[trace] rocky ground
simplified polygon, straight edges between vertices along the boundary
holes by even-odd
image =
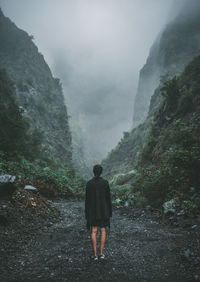
[[[7,222],[2,223],[0,227],[0,281],[88,281],[160,281],[196,281],[200,280],[200,273],[199,269],[200,261],[199,220],[196,225],[188,225],[182,228],[176,226],[170,226],[167,222],[160,219],[156,213],[136,211],[132,208],[127,207],[115,208],[111,222],[110,234],[107,235],[107,241],[105,251],[106,259],[103,261],[92,261],[90,257],[92,254],[90,239],[90,235],[85,226],[84,211],[84,202],[81,200],[58,200],[52,203],[60,212],[61,216],[57,213],[55,208],[48,216],[48,213],[38,213],[33,214],[33,208],[27,209],[27,215],[25,220],[22,213],[19,218],[19,210],[16,211],[14,220],[10,215]],[[6,204],[0,206],[4,211],[7,209]],[[19,229],[19,222],[21,226]]]

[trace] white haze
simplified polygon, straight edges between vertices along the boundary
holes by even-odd
[[[55,76],[60,78],[63,86],[66,102],[71,119],[71,125],[75,125],[80,127],[87,141],[88,147],[93,154],[102,158],[115,146],[122,136],[124,131],[130,130],[132,121],[134,98],[137,86],[139,71],[145,62],[152,44],[158,33],[164,26],[169,15],[172,0],[56,0],[0,0],[0,3],[4,13],[21,28],[34,36],[34,41],[45,58]]]

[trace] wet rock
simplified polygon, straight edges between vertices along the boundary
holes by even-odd
[[[178,215],[176,216],[181,216],[185,215],[185,211],[183,210],[182,210],[176,214]]]
[[[118,198],[115,200],[116,204],[119,204],[121,202],[120,198]]]
[[[27,185],[23,188],[26,190],[34,192],[38,192],[38,189],[36,187],[29,185]]]
[[[196,281],[200,281],[200,275],[196,274],[195,276],[194,274],[194,278]]]
[[[153,210],[153,208],[149,205],[148,204],[145,208],[146,211],[148,212],[152,212]]]
[[[25,264],[26,263],[22,260],[19,261],[19,262],[21,266],[24,266]]]
[[[125,207],[129,207],[129,204],[127,200],[124,205]]]
[[[14,176],[7,174],[3,174],[1,175],[0,176],[0,184],[7,183],[14,183],[16,179],[16,176]]]
[[[189,193],[190,192],[192,194],[194,194],[196,190],[194,187],[190,187]]]
[[[191,253],[191,252],[188,248],[185,252],[184,250],[184,257],[188,259],[190,257]]]
[[[177,203],[175,199],[171,199],[171,200],[164,203],[163,206],[164,210],[164,214],[171,213],[175,213],[176,211],[176,207]]]

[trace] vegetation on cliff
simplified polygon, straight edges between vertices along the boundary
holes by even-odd
[[[34,129],[30,127],[30,121],[21,111],[16,98],[14,83],[9,78],[6,72],[0,69],[0,174],[6,173],[17,176],[18,180],[18,185],[22,186],[27,184],[31,184],[37,187],[42,194],[46,196],[82,196],[84,192],[84,182],[76,176],[73,168],[56,161],[49,153],[45,151],[44,146],[42,146],[42,138]]]
[[[71,134],[69,126],[69,119],[66,106],[64,102],[64,98],[62,90],[62,86],[59,79],[53,77],[51,72],[41,53],[38,52],[38,48],[33,41],[33,37],[29,35],[24,31],[20,29],[8,18],[6,18],[0,9],[0,69],[5,69],[13,83],[15,88],[15,95],[18,100],[18,104],[26,116],[29,120],[30,128],[36,139],[40,139],[45,151],[51,155],[57,160],[72,166],[72,149]]]
[[[200,44],[200,16],[200,2],[197,0],[192,1],[185,1],[177,16],[170,21],[160,33],[150,49],[149,55],[145,64],[140,72],[137,93],[134,101],[133,122],[134,129],[124,135],[118,144],[108,155],[102,163],[109,178],[116,174],[130,170],[138,166],[140,153],[144,143],[148,137],[154,113],[159,106],[160,102],[163,98],[160,92],[160,90],[163,80],[168,80],[181,73],[189,62],[193,60],[195,56],[199,56]],[[185,107],[187,107],[187,103],[185,103]]]
[[[182,74],[164,82],[159,94],[162,98],[156,111],[152,116],[152,122],[148,136],[140,152],[137,169],[126,193],[126,198],[131,203],[134,194],[140,204],[146,204],[148,203],[157,208],[161,207],[164,202],[169,200],[175,198],[182,208],[186,209],[190,212],[197,212],[200,206],[200,177],[199,173],[200,169],[200,73],[200,57],[197,57],[187,66]],[[114,194],[120,189],[115,184],[112,188]]]
[[[38,155],[38,143],[30,131],[29,121],[24,117],[23,117],[17,104],[17,101],[15,95],[14,86],[12,82],[9,78],[5,71],[0,70],[0,150],[4,152],[8,155],[16,155],[20,154],[24,156],[28,156],[31,157],[33,153],[34,148],[34,154]]]
[[[198,209],[200,202],[192,202],[190,196],[199,193],[200,181],[200,177],[199,173],[200,169],[200,86],[200,57],[198,57],[189,64],[181,75],[165,82],[161,89],[161,93],[163,97],[160,106],[154,116],[154,121],[148,139],[145,144],[141,153],[140,160],[140,168],[135,182],[134,187],[142,192],[149,202],[159,207],[163,202],[172,198],[177,197],[181,200],[191,202],[191,208]],[[200,201],[200,197],[196,199]]]
[[[160,33],[151,48],[149,55],[145,64],[141,70],[138,86],[138,90],[134,101],[133,122],[134,127],[144,121],[148,114],[150,100],[155,90],[159,83],[161,76],[168,74],[173,76],[183,71],[186,66],[194,57],[199,55],[200,43],[200,16],[199,18],[200,10],[200,2],[196,0],[185,1],[177,16],[169,22],[166,26]]]
[[[72,156],[71,133],[69,127],[67,109],[64,102],[64,98],[60,81],[52,76],[51,72],[42,55],[38,51],[38,49],[33,42],[33,37],[28,35],[25,31],[21,30],[7,18],[3,14],[0,9],[0,39],[1,43],[0,48],[0,173],[8,173],[17,176],[19,185],[30,184],[35,185],[44,195],[51,196],[79,196],[83,194],[83,181],[76,176],[72,163]]]

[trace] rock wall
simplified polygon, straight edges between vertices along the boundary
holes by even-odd
[[[151,49],[145,65],[140,72],[138,88],[134,103],[133,122],[133,127],[135,127],[139,124],[144,121],[148,114],[150,99],[159,83],[161,77],[167,75],[171,77],[176,74],[182,72],[186,65],[196,56],[200,55],[200,1],[196,0],[189,1],[186,1],[179,13],[164,29],[158,36]]]
[[[64,101],[61,83],[60,83],[59,79],[53,77],[49,68],[42,55],[38,51],[38,49],[33,42],[33,38],[24,31],[19,29],[10,19],[4,16],[0,9],[0,68],[6,70],[9,76],[15,84],[17,99],[22,111],[30,120],[33,134],[40,138],[43,145],[43,149],[48,152],[60,161],[71,165],[72,161],[71,134],[69,127],[67,110]]]
[[[151,128],[154,111],[159,107],[160,101],[160,93],[159,89],[160,83],[160,77],[164,80],[168,79],[175,75],[183,71],[184,67],[196,56],[200,55],[200,1],[196,0],[189,1],[186,1],[179,13],[166,27],[158,36],[151,49],[146,63],[140,72],[139,84],[134,106],[133,129],[131,132],[125,134],[116,147],[109,153],[107,157],[102,163],[106,175],[110,177],[117,173],[128,171],[138,166],[139,157],[144,144],[148,139]]]

